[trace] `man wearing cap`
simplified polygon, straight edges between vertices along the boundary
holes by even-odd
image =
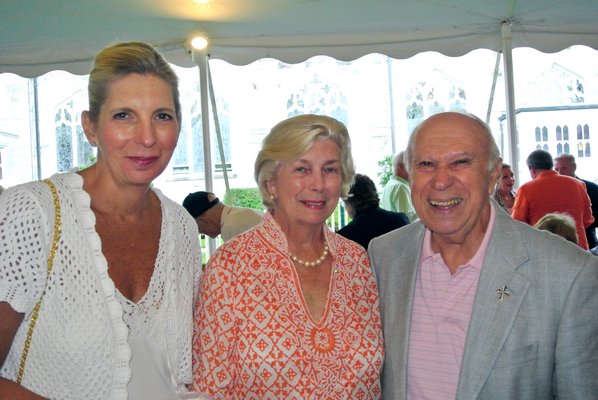
[[[260,211],[248,208],[230,206],[223,204],[212,192],[199,191],[194,193],[190,193],[184,200],[182,205],[191,215],[195,220],[200,234],[205,234],[215,239],[219,234],[225,242],[238,234],[247,230],[261,222],[263,214]]]

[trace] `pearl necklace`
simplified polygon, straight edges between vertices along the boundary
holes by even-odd
[[[324,249],[320,257],[313,261],[305,261],[301,259],[289,252],[288,254],[292,261],[302,266],[309,268],[314,268],[318,266],[323,263],[323,262],[327,256],[329,251],[328,247],[325,243],[324,248]]]

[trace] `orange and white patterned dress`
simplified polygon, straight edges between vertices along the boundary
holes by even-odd
[[[286,237],[268,211],[261,224],[223,244],[212,256],[201,278],[200,296],[196,309],[196,328],[193,344],[194,390],[213,395],[215,399],[253,399],[257,400],[306,399],[379,399],[381,395],[380,374],[383,362],[383,343],[379,311],[378,293],[367,254],[362,247],[325,228],[325,236],[333,261],[333,272],[325,311],[321,321],[317,322],[311,318],[301,291],[298,276],[289,257]]]

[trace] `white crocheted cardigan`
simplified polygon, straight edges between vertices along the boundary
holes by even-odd
[[[128,329],[123,319],[123,309],[116,296],[115,286],[108,275],[106,260],[101,251],[101,241],[95,230],[95,217],[90,208],[90,196],[82,189],[83,177],[73,172],[55,175],[51,178],[58,190],[62,212],[62,234],[35,330],[22,384],[38,394],[54,399],[127,399],[126,387],[131,375],[129,364],[131,353],[127,340]],[[140,302],[145,304],[148,314],[144,322],[151,337],[164,341],[173,374],[178,384],[191,382],[191,347],[194,295],[201,264],[199,243],[195,222],[183,208],[154,190],[162,205],[162,230],[154,273],[148,292]],[[16,311],[25,313],[24,321],[17,332],[8,356],[0,372],[0,376],[15,380],[30,315],[46,283],[46,263],[54,221],[54,208],[49,188],[43,182],[32,182],[7,189],[0,197],[0,301],[8,302]]]

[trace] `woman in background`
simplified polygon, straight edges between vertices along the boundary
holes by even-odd
[[[578,245],[578,238],[575,220],[568,214],[554,212],[556,213],[550,213],[545,215],[537,221],[534,227],[540,230],[545,230],[562,237],[568,241]]]
[[[326,224],[341,196],[346,196],[354,174],[349,135],[344,125],[333,118],[314,115],[300,115],[278,123],[265,138],[255,164],[255,177],[267,210],[262,223],[223,244],[209,260],[201,280],[200,298],[196,310],[196,330],[194,340],[194,382],[197,390],[213,395],[215,399],[378,399],[380,395],[380,375],[383,358],[383,347],[377,290],[367,254],[361,246],[331,231]]]
[[[514,188],[515,180],[510,164],[503,163],[502,166],[501,175],[498,180],[496,186],[493,197],[502,209],[511,215],[516,195]]]
[[[82,171],[56,174],[50,178],[57,191],[61,211],[62,229],[51,273],[47,273],[46,261],[54,227],[55,208],[49,188],[43,182],[33,182],[6,189],[0,199],[0,399],[142,399],[171,400],[182,396],[191,380],[191,349],[194,282],[201,265],[196,224],[184,209],[150,185],[167,166],[177,143],[181,118],[177,77],[166,61],[148,44],[132,42],[107,47],[97,55],[89,79],[89,110],[82,113],[82,124],[89,143],[98,148],[97,163]],[[21,384],[15,383],[32,310],[41,297],[41,304]]]

